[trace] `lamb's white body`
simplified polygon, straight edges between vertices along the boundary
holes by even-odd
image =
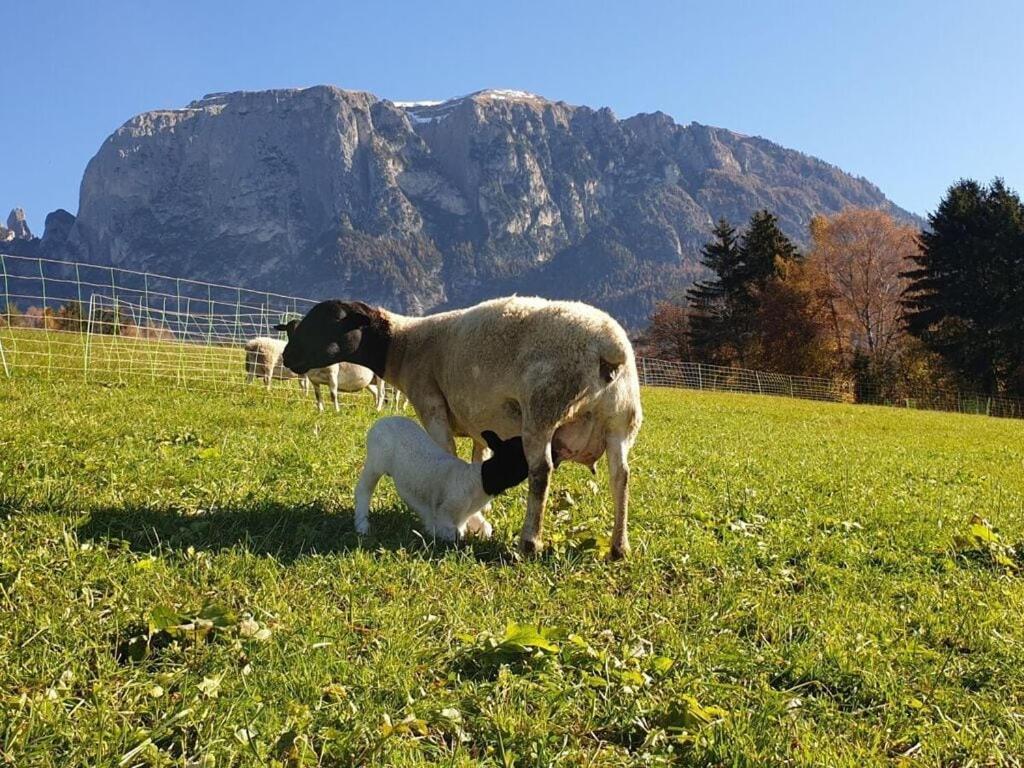
[[[284,366],[282,358],[287,341],[268,337],[257,337],[245,343],[247,381],[251,383],[257,377],[269,388],[272,381],[299,378],[304,393],[312,385],[318,410],[322,412],[324,408],[320,390],[321,385],[327,385],[335,412],[340,410],[338,392],[357,392],[365,388],[369,389],[374,397],[376,410],[382,410],[384,396],[383,381],[367,368],[351,363],[338,363],[322,368],[311,369],[304,376],[300,376]]]
[[[428,534],[439,539],[456,540],[466,535],[467,531],[488,539],[493,529],[480,512],[492,497],[483,490],[480,462],[468,463],[442,449],[418,424],[404,417],[387,417],[377,421],[368,432],[366,461],[356,488],[355,525],[361,535],[369,531],[369,505],[375,486],[383,475],[392,477],[398,494],[420,517]]]

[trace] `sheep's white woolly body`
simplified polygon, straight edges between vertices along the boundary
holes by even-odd
[[[357,485],[355,510],[356,528],[361,535],[369,531],[369,505],[375,486],[383,475],[391,476],[399,495],[421,518],[428,534],[444,540],[457,540],[469,532],[489,538],[493,529],[480,512],[491,498],[483,489],[480,464],[466,462],[440,448],[418,424],[404,417],[390,417],[377,420],[368,433],[366,461]]]
[[[377,410],[381,410],[382,390],[382,382],[368,369],[362,366],[346,363],[341,363],[321,368],[314,368],[306,373],[306,377],[313,386],[318,410],[323,410],[323,405],[320,394],[320,385],[326,385],[330,393],[333,406],[335,411],[339,410],[338,392],[356,392],[368,387],[374,396]]]
[[[550,470],[559,461],[576,461],[590,466],[604,453],[608,456],[616,516],[611,546],[616,556],[627,553],[628,454],[643,420],[633,349],[623,329],[609,315],[582,303],[549,301],[537,298],[512,297],[487,301],[472,308],[413,319],[384,312],[390,331],[384,378],[405,392],[427,430],[438,443],[454,453],[453,435],[475,437],[474,461],[484,454],[477,435],[489,428],[503,438],[521,434],[531,471],[528,510],[522,533],[523,549],[534,552],[541,546],[542,520]]]
[[[257,377],[269,388],[272,381],[299,378],[303,391],[308,393],[308,386],[312,383],[318,411],[324,410],[319,386],[326,385],[330,393],[334,410],[339,411],[338,391],[356,392],[368,387],[374,396],[378,412],[383,405],[383,383],[370,369],[351,363],[338,363],[322,368],[311,369],[301,377],[283,365],[283,355],[287,341],[268,337],[257,337],[248,341],[244,346],[246,354],[245,367],[248,383]]]
[[[282,380],[300,377],[284,366],[282,358],[286,342],[278,339],[267,337],[257,337],[247,341],[244,347],[246,354],[245,366],[248,382],[252,382],[253,378],[259,378],[265,385],[269,386],[273,380]]]

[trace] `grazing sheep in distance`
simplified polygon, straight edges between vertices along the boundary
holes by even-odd
[[[380,397],[380,391],[376,382],[380,380],[367,368],[352,364],[342,363],[309,370],[305,376],[313,388],[317,410],[323,412],[324,408],[320,391],[321,384],[327,386],[335,412],[340,410],[338,395],[339,390],[346,392],[357,392],[363,389],[369,389],[374,397],[376,410],[381,410]]]
[[[295,378],[301,378],[300,384],[305,392],[307,384],[305,376],[301,376],[285,367],[283,363],[283,354],[286,344],[283,340],[267,337],[256,337],[245,342],[245,367],[248,383],[252,382],[254,378],[258,378],[269,388],[273,380],[285,380]]]
[[[335,411],[339,411],[338,391],[355,392],[368,387],[375,398],[375,404],[378,411],[382,408],[382,394],[379,379],[369,370],[361,366],[350,364],[336,364],[312,370],[300,375],[287,368],[283,363],[283,351],[287,342],[269,337],[255,337],[245,344],[245,368],[249,384],[257,377],[269,388],[272,381],[298,378],[303,391],[307,392],[312,383],[318,411],[324,411],[320,390],[320,385],[326,385],[330,392]],[[277,330],[284,330],[286,326],[278,326]]]
[[[474,438],[474,460],[481,458],[486,447],[477,436],[489,428],[505,438],[521,434],[529,469],[529,497],[519,546],[526,554],[538,551],[542,545],[543,516],[552,469],[564,460],[591,466],[602,455],[607,454],[616,516],[610,549],[614,558],[628,553],[628,454],[642,423],[642,412],[633,350],[623,329],[608,315],[586,304],[519,297],[490,300],[466,309],[417,318],[401,316],[360,302],[326,301],[314,306],[298,325],[288,331],[289,341],[284,353],[285,364],[297,373],[336,362],[353,362],[367,367],[406,393],[424,427],[440,446],[455,454],[455,435]]]
[[[488,539],[493,528],[481,512],[493,497],[525,480],[529,471],[520,437],[502,441],[494,432],[486,431],[481,436],[493,454],[485,461],[468,463],[440,448],[419,424],[407,418],[395,416],[377,420],[367,434],[367,457],[355,491],[355,523],[357,531],[364,536],[369,530],[369,505],[374,490],[380,478],[385,475],[392,477],[399,497],[420,516],[427,533],[437,538],[452,541],[460,539],[469,532]]]

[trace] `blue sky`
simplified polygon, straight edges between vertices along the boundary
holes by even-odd
[[[421,0],[417,2],[231,2],[180,0],[169,2],[8,0],[1,4],[4,29],[0,58],[0,209],[25,206],[31,226],[40,234],[45,213],[60,206],[76,211],[81,173],[106,136],[132,115],[149,109],[181,106],[208,92],[331,83],[397,100],[444,98],[488,87],[523,89],[572,103],[610,107],[620,116],[660,110],[683,122],[695,121],[762,136],[822,158],[876,183],[898,204],[922,214],[934,208],[947,186],[963,175],[987,181],[997,174],[1024,193],[1024,56],[1024,4],[1016,0],[811,2],[629,1],[619,3],[517,0],[509,3]]]

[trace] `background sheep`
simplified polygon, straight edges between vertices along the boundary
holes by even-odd
[[[313,388],[317,408],[321,413],[324,408],[319,386],[324,385],[328,387],[335,412],[340,410],[338,392],[357,392],[368,388],[374,398],[376,410],[381,411],[384,403],[384,382],[368,368],[350,363],[336,363],[308,370],[304,375]],[[299,324],[296,319],[287,323],[276,325],[274,330],[287,331]],[[283,351],[287,342],[271,339]],[[293,376],[297,375],[281,363],[283,369]]]
[[[442,449],[418,424],[404,417],[389,417],[377,420],[367,434],[367,456],[355,492],[355,524],[358,532],[365,535],[369,529],[368,515],[371,498],[378,481],[384,475],[392,477],[398,494],[408,506],[418,513],[428,534],[444,540],[457,540],[470,532],[489,539],[493,529],[480,512],[492,498],[526,479],[529,470],[519,436],[503,442],[494,432],[487,431],[481,435],[494,455],[482,462],[468,463]]]
[[[267,337],[256,337],[246,342],[244,346],[245,352],[245,367],[248,384],[258,377],[269,389],[272,380],[283,380],[295,378],[300,378],[304,392],[308,386],[305,378],[285,367],[283,363],[283,354],[286,344],[283,340]]]
[[[364,364],[405,393],[427,431],[440,446],[455,454],[454,435],[474,436],[474,461],[481,457],[486,447],[475,437],[487,428],[506,438],[521,433],[530,471],[530,489],[520,545],[527,554],[541,547],[543,518],[551,469],[562,461],[576,461],[590,466],[602,455],[607,454],[616,513],[611,554],[619,558],[628,552],[628,454],[643,421],[633,350],[623,329],[608,315],[583,303],[512,297],[489,301],[467,309],[418,318],[404,317],[358,302],[326,301],[314,306],[301,322],[290,328],[284,361],[297,372],[341,361]]]

